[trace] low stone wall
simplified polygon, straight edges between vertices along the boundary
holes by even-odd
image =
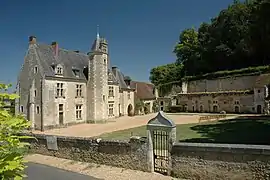
[[[204,180],[233,180],[270,179],[270,146],[221,144],[193,143],[177,143],[172,146],[171,154],[172,166],[172,176],[185,179]],[[30,152],[41,154],[80,161],[107,165],[130,169],[145,171],[151,171],[147,158],[148,149],[147,146],[146,139],[138,138],[131,138],[130,141],[109,141],[90,138],[57,136],[57,144],[58,150],[49,150],[47,144],[46,135],[35,134],[36,140],[34,139],[29,140],[31,144]]]
[[[90,138],[75,137],[71,137],[57,136],[57,144],[58,150],[48,150],[47,144],[46,135],[37,134],[33,135],[37,140],[33,139],[27,140],[31,142],[30,153],[35,153],[63,158],[70,159],[78,161],[101,164],[102,164],[130,169],[145,171],[148,171],[147,167],[147,153],[146,140],[142,139],[131,138],[129,142],[125,141],[108,141]]]
[[[172,170],[173,176],[187,179],[206,180],[215,180],[220,179],[229,180],[233,180],[270,179],[270,146],[250,145],[215,144],[195,143],[178,143],[173,146],[171,154],[172,156]]]

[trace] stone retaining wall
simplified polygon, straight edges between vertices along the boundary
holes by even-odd
[[[30,152],[35,153],[63,158],[70,159],[78,161],[109,165],[124,168],[144,171],[148,171],[147,167],[147,153],[146,140],[142,139],[131,138],[129,142],[125,141],[108,141],[90,138],[72,137],[57,136],[57,142],[58,150],[49,150],[47,146],[46,135],[35,134],[36,140],[33,139],[29,140],[31,144]]]
[[[270,146],[250,145],[215,144],[195,143],[178,143],[173,146],[171,154],[172,154],[172,172],[174,176],[183,178],[187,179],[214,180],[220,179],[233,180],[240,180],[263,179],[270,179]]]

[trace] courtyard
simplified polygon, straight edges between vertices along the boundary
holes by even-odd
[[[101,136],[104,134],[118,131],[125,130],[133,128],[141,127],[146,125],[150,119],[154,118],[157,114],[158,113],[152,113],[154,114],[150,114],[141,116],[135,116],[131,117],[125,116],[114,119],[109,119],[106,123],[94,124],[80,124],[71,126],[64,128],[48,130],[44,132],[36,131],[33,132],[35,133],[44,134],[57,135],[66,136],[89,137],[94,137]],[[205,114],[186,114],[182,113],[180,114],[166,114],[166,115],[169,119],[173,120],[175,124],[180,125],[187,124],[191,124],[198,123],[199,119],[200,116],[207,115]],[[228,115],[227,119],[228,118],[232,118],[237,116],[235,115]],[[136,133],[132,135],[136,135],[137,131]],[[183,126],[187,126],[189,125],[185,125]]]
[[[150,114],[141,116],[135,116],[131,117],[125,116],[114,119],[109,119],[106,123],[96,124],[80,124],[71,126],[64,128],[48,130],[44,132],[36,131],[33,132],[36,133],[42,133],[54,135],[70,136],[85,137],[90,137],[99,136],[105,133],[108,133],[116,131],[134,128],[146,125],[149,120],[155,117],[157,113],[152,113],[154,114]],[[171,119],[177,124],[185,124],[194,123],[198,122],[199,116],[200,115],[180,114],[167,114],[167,117]]]
[[[174,121],[177,126],[177,141],[186,142],[196,142],[219,143],[255,144],[270,144],[270,118],[265,116],[247,115],[227,115],[226,119],[220,120],[205,121],[199,122],[199,117],[208,114],[166,114],[166,116]],[[132,136],[137,136],[146,137],[146,123],[152,118],[156,116],[156,113],[142,116],[126,117],[122,117],[115,119],[108,120],[108,122],[100,124],[81,124],[59,129],[54,129],[43,132],[36,131],[35,133],[66,136],[89,137],[93,137],[111,140],[127,140]]]

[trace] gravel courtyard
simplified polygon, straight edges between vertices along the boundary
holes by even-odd
[[[142,116],[126,117],[121,117],[116,119],[112,119],[107,122],[108,123],[100,124],[81,124],[75,125],[65,128],[58,129],[48,130],[44,132],[36,131],[34,131],[34,133],[45,134],[57,135],[70,136],[85,137],[89,137],[98,136],[102,134],[111,132],[121,130],[132,128],[144,125],[146,125],[148,121],[152,118],[156,116],[156,113],[152,114],[150,114]],[[199,115],[177,114],[168,114],[167,117],[171,119],[177,124],[179,124],[198,123]]]

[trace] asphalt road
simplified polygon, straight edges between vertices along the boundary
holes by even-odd
[[[26,180],[102,180],[96,178],[80,174],[69,171],[64,170],[49,166],[33,163],[27,163],[28,168],[27,166],[26,172],[27,176]]]

